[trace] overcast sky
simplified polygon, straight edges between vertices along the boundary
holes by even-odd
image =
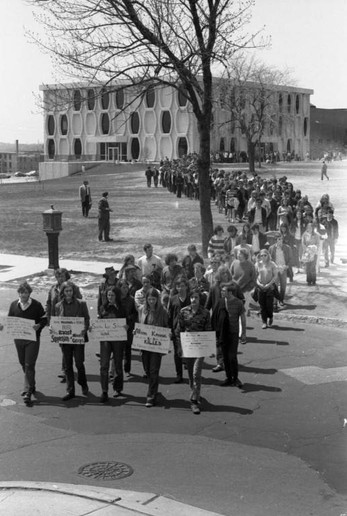
[[[345,26],[347,18],[347,0],[256,0],[250,33],[265,26],[265,34],[270,35],[272,42],[271,48],[262,52],[260,56],[265,62],[278,68],[289,68],[298,86],[315,90],[310,102],[321,108],[347,108],[347,59],[346,55],[347,43],[347,31]],[[1,107],[0,112],[0,141],[13,142],[17,139],[23,143],[43,141],[43,118],[38,109],[35,97],[39,92],[39,84],[55,82],[49,57],[43,54],[36,46],[29,44],[25,35],[25,28],[40,30],[35,24],[30,7],[22,0],[0,0],[0,47],[1,51],[0,74]]]

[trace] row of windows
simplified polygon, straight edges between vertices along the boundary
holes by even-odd
[[[161,128],[162,132],[166,134],[170,133],[172,125],[172,119],[170,111],[162,111],[161,118]],[[108,113],[102,113],[100,117],[100,127],[101,133],[105,135],[109,134],[111,125],[110,118]],[[140,129],[140,118],[138,112],[133,112],[130,116],[130,125],[131,133],[138,134]],[[49,136],[53,136],[55,133],[55,119],[53,115],[48,115],[47,120],[47,131]],[[68,131],[68,119],[66,114],[60,116],[60,135],[66,135]]]
[[[140,157],[140,153],[141,147],[140,141],[137,137],[133,137],[131,141],[130,148],[130,159],[136,160]],[[181,137],[177,139],[177,148],[178,156],[181,157],[188,153],[188,143],[186,137]],[[73,152],[76,159],[80,159],[82,155],[82,141],[78,138],[74,140],[73,147]],[[52,139],[48,139],[47,144],[47,153],[49,159],[54,159],[56,154],[55,141]]]
[[[106,110],[110,108],[111,96],[114,93],[115,105],[117,109],[123,109],[125,98],[124,89],[118,89],[113,92],[106,88],[102,88],[99,92],[92,88],[87,90],[86,100],[83,97],[80,89],[76,89],[73,93],[73,107],[75,111],[80,111],[82,107],[83,102],[86,102],[88,110],[94,110],[96,104],[96,100],[99,98],[101,110]],[[153,108],[156,101],[156,91],[154,87],[149,87],[144,94],[145,105],[149,108]],[[184,107],[187,103],[187,95],[186,91],[183,87],[178,90],[177,97],[179,106]]]

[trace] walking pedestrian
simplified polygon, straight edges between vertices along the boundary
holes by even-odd
[[[179,314],[178,323],[176,327],[175,335],[178,346],[178,354],[182,355],[182,350],[180,336],[181,332],[196,332],[211,331],[211,326],[210,315],[207,309],[203,308],[200,303],[200,295],[198,291],[192,291],[190,295],[190,305],[182,308]],[[194,414],[200,414],[201,408],[200,401],[201,385],[202,381],[201,374],[204,361],[204,357],[196,357],[192,358],[185,358],[189,379],[189,384],[191,391],[190,397],[191,409]]]
[[[327,165],[325,161],[325,160],[322,161],[321,174],[321,180],[325,179],[323,178],[326,177],[328,181],[329,179],[329,178],[327,174]]]
[[[88,217],[89,212],[92,205],[91,195],[91,191],[88,180],[84,180],[82,185],[79,188],[79,196],[81,201],[82,209],[82,214],[84,217]]]
[[[85,356],[85,344],[61,344],[64,359],[67,387],[67,393],[61,400],[67,401],[75,397],[75,386],[73,364],[74,359],[77,370],[77,382],[81,386],[83,395],[87,396],[89,391],[84,364]],[[66,281],[61,285],[60,294],[61,301],[58,302],[55,307],[55,315],[65,317],[83,317],[84,321],[84,329],[83,331],[84,341],[87,342],[88,338],[87,332],[89,329],[90,318],[86,302],[76,298],[74,284],[70,281]]]
[[[104,192],[101,199],[99,200],[98,207],[98,226],[99,232],[98,237],[99,241],[102,241],[104,236],[104,241],[112,241],[113,239],[109,237],[110,229],[110,214],[113,210],[109,207],[108,196],[108,192]]]
[[[157,352],[144,350],[142,352],[142,361],[145,373],[148,380],[148,385],[146,403],[146,407],[150,408],[155,405],[159,386],[159,374],[162,358],[162,354]],[[144,307],[140,311],[140,323],[145,324],[168,328],[168,314],[161,304],[160,295],[157,289],[151,288],[146,295],[146,301]]]
[[[36,391],[35,367],[39,351],[40,343],[40,335],[43,328],[47,322],[44,309],[40,302],[31,298],[32,288],[26,281],[19,285],[17,291],[19,299],[11,303],[8,314],[9,317],[14,317],[33,320],[33,328],[36,333],[35,339],[14,339],[19,361],[24,373],[24,390],[22,394],[25,404],[31,405],[31,397]],[[0,323],[0,331],[4,328]]]

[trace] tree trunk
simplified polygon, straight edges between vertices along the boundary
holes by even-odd
[[[252,174],[255,170],[255,143],[250,140],[248,140],[247,144],[249,163],[249,170]]]
[[[198,123],[198,127],[200,139],[200,149],[198,162],[200,207],[200,211],[202,243],[202,252],[204,257],[207,257],[207,253],[208,243],[213,233],[213,220],[211,208],[211,198],[209,173],[210,169],[210,125],[203,122]]]

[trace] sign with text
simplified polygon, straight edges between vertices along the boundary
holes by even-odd
[[[185,358],[196,358],[209,356],[216,352],[216,333],[213,331],[207,331],[203,332],[184,332],[180,333],[180,337],[181,341],[183,356]]]
[[[14,339],[19,339],[23,340],[36,341],[36,333],[33,327],[35,325],[35,321],[31,319],[22,318],[10,316],[6,320],[6,330],[8,335]]]
[[[151,325],[136,323],[135,325],[133,342],[132,347],[134,349],[150,351],[165,354],[169,353],[170,337],[171,332],[169,328],[160,327]]]
[[[91,337],[93,340],[106,341],[127,341],[126,319],[122,318],[117,319],[115,318],[110,318],[108,319],[99,319],[92,321],[91,328]]]
[[[50,320],[51,336],[51,341],[55,343],[62,344],[68,344],[72,345],[77,344],[85,344],[85,340],[82,333],[85,328],[85,322],[83,317],[52,316]]]

